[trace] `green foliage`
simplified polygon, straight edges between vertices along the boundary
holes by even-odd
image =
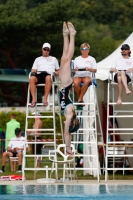
[[[1,112],[0,113],[0,120],[1,118],[0,125],[0,129],[1,127],[3,131],[6,131],[6,124],[9,120],[10,122],[10,116],[12,113],[16,114],[16,120],[20,122],[21,130],[24,131],[25,131],[26,114],[25,112],[16,111],[15,107],[14,109],[13,107],[12,110],[8,112],[7,113],[3,111]],[[43,123],[43,128],[53,128],[53,120],[50,118],[44,118],[46,119],[42,119]],[[56,133],[61,133],[60,124],[59,116],[57,114],[56,116]],[[34,123],[34,119],[29,119],[28,122],[28,128],[32,128]],[[62,124],[64,120],[64,117],[62,117]],[[51,114],[48,113],[44,114],[46,115],[46,116]]]
[[[99,61],[105,57],[107,53],[110,54],[116,47],[114,40],[125,39],[132,31],[132,7],[133,1],[131,0],[127,2],[123,1],[109,0],[108,1],[104,0],[88,0],[84,1],[78,0],[74,0],[72,1],[68,0],[62,1],[64,0],[37,1],[29,0],[31,1],[21,0],[19,1],[15,0],[1,1],[0,8],[1,19],[0,20],[0,30],[1,28],[0,37],[0,41],[1,47],[0,53],[2,56],[0,59],[0,67],[5,68],[9,67],[12,68],[31,68],[33,62],[36,57],[41,55],[41,47],[44,42],[50,42],[52,45],[52,49],[51,53],[55,56],[60,60],[62,52],[62,21],[72,21],[77,29],[76,42],[76,49],[75,56],[80,53],[76,51],[82,42],[89,40],[90,44],[98,44],[93,51],[97,61]],[[104,51],[102,56],[100,48],[101,46],[101,41],[104,37],[108,38],[110,43],[110,38],[112,38],[113,43],[112,48]],[[12,59],[7,59],[8,57],[6,52],[8,52],[9,56]]]
[[[10,122],[10,115],[13,113],[17,114],[16,115],[16,120],[20,122],[21,127],[21,131],[22,129],[24,132],[25,128],[25,112],[20,112],[15,110],[15,108],[11,108],[13,109],[11,111],[6,113],[7,112],[0,112],[0,119],[1,119],[0,123],[0,127],[1,127],[3,131],[6,131],[6,124],[9,120]]]

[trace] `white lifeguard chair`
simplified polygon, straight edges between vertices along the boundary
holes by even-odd
[[[31,103],[30,96],[30,85],[28,88],[27,102],[26,111],[26,115],[25,134],[25,140],[28,145],[36,144],[34,145],[35,147],[34,152],[36,152],[36,146],[37,144],[41,144],[45,145],[50,146],[53,148],[51,149],[56,149],[57,145],[56,140],[57,136],[61,136],[59,137],[62,138],[63,141],[63,131],[61,117],[61,113],[59,107],[59,105],[56,106],[55,103],[55,90],[56,80],[54,80],[52,75],[51,74],[52,86],[52,101],[50,104],[49,102],[50,110],[48,110],[44,107],[42,102],[39,103],[38,100],[34,108],[32,108],[30,107]],[[43,167],[37,168],[37,163],[39,156],[41,159],[41,161],[42,163],[44,158],[44,162],[50,162],[49,160],[49,156],[48,152],[40,155],[36,155],[36,153],[33,156],[33,153],[30,154],[26,152],[26,148],[25,147],[24,153],[23,166],[22,168],[23,180],[25,180],[25,171],[34,171],[34,179],[36,179],[36,173],[39,171],[45,171],[46,173],[46,175],[48,175],[48,171],[50,171],[52,166],[50,167],[47,165]],[[34,111],[35,112],[39,111],[42,115],[40,116],[38,117],[44,120],[45,128],[39,129],[33,129],[31,126],[29,129],[29,120],[37,118],[38,116],[34,116],[30,114]],[[56,113],[59,117],[61,130],[61,133],[56,133]],[[34,160],[34,165],[31,167],[26,167],[26,163],[25,160],[26,158],[28,163],[28,158],[33,158]],[[47,139],[36,140],[36,133],[39,131],[40,136],[45,136],[46,138]],[[37,84],[36,87],[36,99],[38,96],[38,91],[37,91],[39,87],[43,87],[46,85],[44,84]],[[47,122],[47,119],[51,119],[52,121],[52,127],[50,128]],[[28,136],[32,136],[34,138],[32,139],[28,140]],[[44,181],[45,182],[44,178],[43,180],[41,178],[41,182]],[[29,134],[29,132],[32,132],[32,134]],[[48,179],[48,177],[45,178]],[[45,122],[46,120],[46,124]]]
[[[106,145],[106,152],[105,173],[105,181],[107,181],[108,177],[108,171],[111,170],[113,171],[113,178],[114,180],[114,175],[116,171],[121,170],[133,170],[133,154],[132,150],[133,146],[132,136],[133,132],[133,126],[131,121],[133,121],[133,95],[128,96],[128,102],[126,95],[123,94],[123,101],[121,105],[116,105],[117,92],[116,87],[117,89],[117,83],[114,82],[114,75],[113,73],[109,71],[108,86],[107,107],[107,124]],[[125,158],[125,163],[123,168],[117,164],[117,168],[115,164],[119,157],[120,159],[121,157]],[[120,149],[124,147],[126,149],[122,155],[121,154],[118,150],[116,154],[116,148]],[[110,160],[113,156],[113,163],[109,168],[108,164]],[[133,78],[129,84],[129,87],[133,88]],[[111,116],[109,110],[110,106],[112,106],[112,107],[113,112]],[[114,153],[112,154],[108,153],[111,151],[109,151],[110,147],[112,147]],[[119,128],[117,124],[116,126],[116,118],[117,118],[119,126]],[[116,137],[118,135],[119,135],[119,139],[118,136],[116,140]],[[128,167],[125,166],[128,165]]]
[[[103,153],[104,151],[103,134],[102,130],[98,103],[96,90],[98,86],[96,82],[95,76],[96,75],[92,73],[92,81],[90,86],[88,86],[88,90],[84,96],[84,102],[85,106],[80,110],[76,109],[77,116],[81,122],[82,125],[77,132],[78,133],[72,133],[73,137],[72,144],[75,144],[75,147],[77,147],[79,143],[83,145],[83,154],[75,154],[75,156],[79,157],[79,156],[83,157],[83,168],[77,167],[76,166],[76,170],[83,170],[83,175],[88,174],[92,175],[97,178],[98,182],[100,181],[100,177],[101,171],[99,161],[99,155],[98,151],[101,146],[103,147]],[[74,88],[73,90],[73,94],[72,94],[75,107],[80,104],[75,102],[74,93]],[[73,70],[73,64],[72,62],[71,67]],[[82,138],[81,140],[79,136],[83,137]]]

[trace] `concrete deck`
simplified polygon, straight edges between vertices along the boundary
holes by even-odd
[[[79,179],[78,184],[76,180],[71,181],[62,183],[63,182],[55,183],[39,183],[35,180],[28,180],[24,181],[24,182],[20,180],[15,180],[17,181],[0,181],[0,185],[61,185],[65,184],[66,185],[89,185],[93,184],[106,185],[133,185],[133,180],[109,180],[106,182],[103,180],[98,183],[98,181],[96,180],[80,180]]]

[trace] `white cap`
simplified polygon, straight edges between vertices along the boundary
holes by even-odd
[[[38,111],[36,111],[32,113],[32,115],[39,116],[41,116],[40,112]]]
[[[47,48],[51,49],[51,45],[48,43],[44,43],[42,47],[43,48],[47,47]]]

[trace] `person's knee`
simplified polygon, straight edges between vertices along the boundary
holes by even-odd
[[[84,81],[83,85],[88,87],[88,86],[91,81],[89,79],[88,81]]]
[[[7,157],[7,152],[4,152],[2,157],[4,158]]]
[[[36,77],[32,76],[31,76],[29,81],[31,85],[32,84],[35,84],[37,81]]]
[[[74,82],[74,86],[77,86],[75,87],[79,86],[79,85],[81,81],[77,79],[74,79],[73,82]]]
[[[46,85],[48,83],[49,84],[53,83],[52,82],[50,74],[49,76],[46,76],[45,81]]]
[[[91,78],[90,77],[86,77],[88,78],[83,79],[84,84],[89,84],[91,82]]]
[[[84,87],[84,88],[89,86],[89,85],[91,81],[82,81],[79,83],[81,88]]]
[[[117,77],[117,82],[120,83],[121,83],[122,80],[120,76]]]
[[[80,85],[80,82],[76,81],[74,83],[74,87],[76,87]]]
[[[17,157],[22,157],[22,152],[18,152]]]

